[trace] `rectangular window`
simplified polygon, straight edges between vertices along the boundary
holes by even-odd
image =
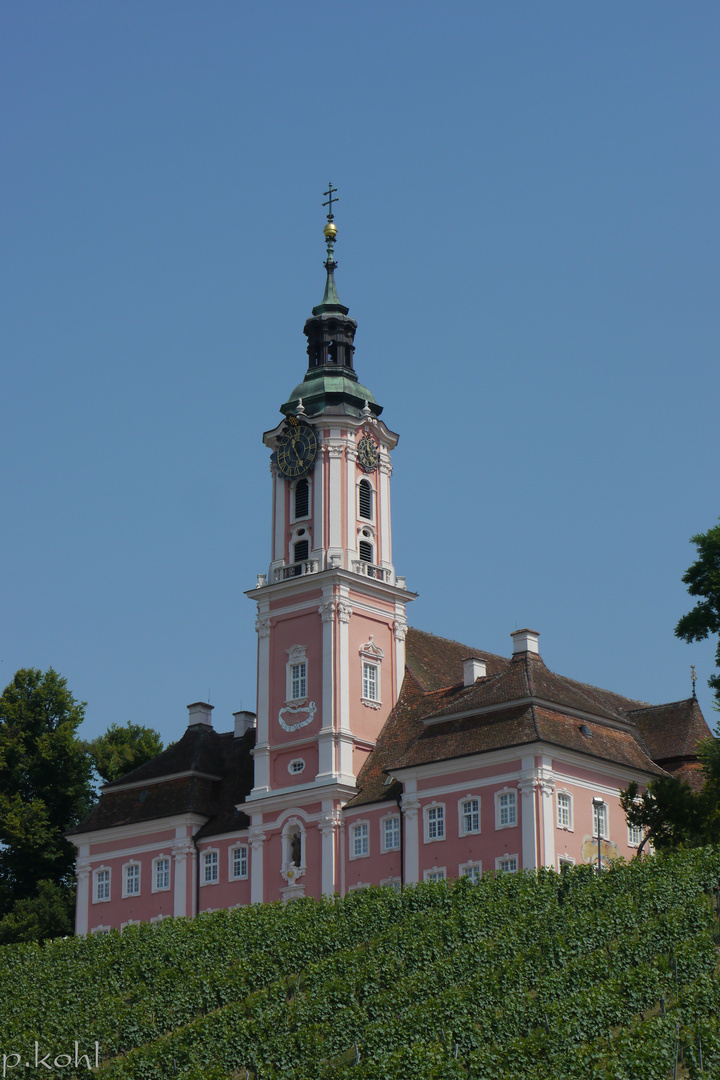
[[[479,833],[480,829],[480,800],[476,798],[463,801],[462,806],[462,830],[463,834]]]
[[[515,792],[503,792],[498,796],[499,822],[499,826],[511,826],[516,824],[517,820],[517,797]]]
[[[165,857],[156,859],[155,866],[155,890],[158,891],[170,889],[170,859]]]
[[[385,851],[396,850],[400,848],[400,818],[398,814],[384,819],[383,826],[383,847]]]
[[[97,871],[95,881],[95,897],[96,901],[104,901],[110,899],[110,869],[105,869]]]
[[[369,825],[366,823],[359,823],[353,827],[353,855],[357,857],[369,855]]]
[[[470,863],[459,866],[460,876],[468,877],[473,884],[477,884],[481,880],[482,871],[480,863]]]
[[[570,829],[571,825],[571,796],[563,792],[559,792],[556,797],[557,805],[557,827]]]
[[[291,696],[293,700],[304,698],[307,696],[307,670],[305,661],[291,666]]]
[[[218,862],[218,853],[214,851],[204,853],[204,883],[215,883],[219,881]]]
[[[599,806],[593,803],[593,836],[603,839],[608,839],[608,821],[607,814],[608,808],[606,803]]]
[[[445,835],[444,828],[444,806],[435,806],[427,809],[427,836],[429,840],[443,839]]]
[[[444,881],[446,877],[446,873],[444,868],[435,868],[424,872],[424,880],[427,882],[435,882]]]
[[[513,873],[517,872],[518,866],[518,861],[517,856],[506,856],[496,860],[496,866],[497,870],[503,873]]]
[[[371,701],[378,701],[378,669],[376,664],[363,661],[363,674],[362,695],[364,699]]]
[[[564,855],[558,856],[558,864],[559,870],[561,873],[564,867],[571,867],[575,865],[575,861],[572,857]]]
[[[642,840],[642,830],[640,826],[628,826],[628,844],[635,847],[639,846]]]
[[[138,895],[140,892],[140,868],[139,864],[131,864],[125,867],[125,896]]]
[[[248,877],[248,846],[238,846],[232,850],[232,876],[236,879],[243,879]]]

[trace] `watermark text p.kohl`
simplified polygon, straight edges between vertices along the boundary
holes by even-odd
[[[51,1071],[64,1069],[72,1066],[76,1069],[84,1068],[88,1070],[97,1069],[100,1063],[99,1059],[100,1051],[99,1043],[95,1041],[93,1052],[81,1052],[79,1043],[74,1041],[74,1053],[57,1053],[54,1057],[52,1051],[43,1054],[43,1049],[36,1040],[33,1054],[25,1054],[15,1051],[0,1053],[0,1061],[2,1068],[2,1079],[13,1075],[13,1070],[20,1068],[32,1068]]]

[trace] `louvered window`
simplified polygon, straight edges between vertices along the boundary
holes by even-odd
[[[372,507],[372,497],[373,493],[371,483],[364,479],[359,482],[359,517],[372,521],[373,516]]]
[[[298,481],[295,488],[295,518],[298,519],[308,516],[309,512],[309,484],[307,479],[303,478]]]
[[[359,555],[361,560],[366,562],[373,563],[373,545],[367,541],[361,540],[359,542]]]
[[[294,548],[294,562],[297,563],[306,560],[309,555],[309,541],[306,539],[295,543]]]

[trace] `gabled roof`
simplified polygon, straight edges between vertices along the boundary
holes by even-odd
[[[631,711],[630,715],[638,727],[654,760],[667,767],[671,763],[679,763],[690,760],[695,760],[698,742],[713,737],[701,711],[696,697],[680,701],[656,706],[649,706]]]
[[[387,778],[396,770],[540,741],[654,775],[663,775],[665,769],[657,751],[683,747],[692,758],[698,737],[707,737],[708,729],[699,709],[678,708],[686,702],[668,706],[655,706],[561,676],[547,668],[539,655],[527,651],[506,658],[409,628],[406,640],[406,674],[400,697],[358,779],[358,793],[348,805],[353,806],[396,798],[400,784],[387,785]],[[486,675],[467,688],[462,683],[462,659],[472,655],[486,660]]]

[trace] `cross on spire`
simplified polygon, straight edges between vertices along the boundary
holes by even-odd
[[[333,193],[339,189],[333,187],[332,182],[329,182],[329,190],[322,194],[328,196],[327,202],[323,202],[323,207],[328,206],[328,211],[327,218],[330,223],[334,220],[334,216],[332,212],[332,203],[339,201],[337,198],[333,200]]]

